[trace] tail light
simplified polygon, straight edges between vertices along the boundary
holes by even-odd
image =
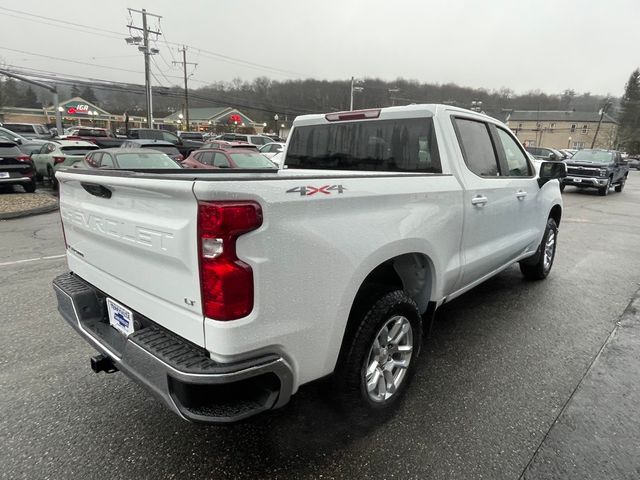
[[[203,312],[206,317],[218,320],[235,320],[246,316],[252,311],[254,298],[253,273],[250,266],[238,259],[236,252],[236,241],[239,236],[260,227],[263,219],[261,207],[255,202],[247,201],[245,202],[199,202],[198,211],[199,258],[200,268],[200,278]]]
[[[17,156],[16,159],[17,160],[21,162],[27,163],[31,163],[31,159],[29,156],[25,155],[19,155],[21,156]]]
[[[66,160],[66,157],[60,156],[55,156],[53,157],[54,165],[56,165],[62,163]]]
[[[177,155],[176,157],[175,155],[175,160],[179,162],[182,162],[184,160],[184,156],[182,155]]]

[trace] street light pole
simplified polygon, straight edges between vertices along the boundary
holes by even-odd
[[[590,147],[592,149],[594,148],[597,137],[600,129],[604,114],[605,114],[606,110],[611,104],[607,98],[604,105],[603,106],[600,111],[600,115],[596,131]]]

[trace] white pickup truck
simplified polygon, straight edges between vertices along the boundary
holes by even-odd
[[[522,146],[504,124],[484,115],[443,105],[420,105],[297,117],[284,152],[286,170],[191,170],[151,171],[83,170],[59,171],[61,213],[69,271],[54,280],[60,314],[101,354],[91,359],[95,372],[120,370],[150,390],[178,415],[191,421],[211,423],[232,422],[285,404],[301,385],[330,375],[335,398],[358,417],[391,412],[406,390],[435,309],[518,261],[526,279],[545,279],[553,264],[562,209],[558,179],[567,174],[563,162],[543,162],[537,175]]]

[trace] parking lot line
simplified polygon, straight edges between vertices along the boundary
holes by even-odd
[[[0,263],[0,266],[8,266],[17,264],[26,263],[44,260],[51,260],[55,259],[64,258],[66,254],[60,254],[62,255],[57,255],[38,257],[37,258],[25,259],[16,261]]]

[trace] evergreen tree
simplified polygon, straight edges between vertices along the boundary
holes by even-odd
[[[32,87],[29,85],[23,93],[21,97],[20,104],[21,107],[30,108],[37,108],[41,106],[39,102],[36,94]]]
[[[625,87],[625,91],[621,103],[621,113],[619,121],[620,125],[619,135],[620,143],[630,155],[640,153],[640,69],[636,69],[631,75]]]
[[[81,92],[79,96],[91,103],[96,103],[97,99],[93,90],[90,86],[86,86]]]
[[[3,83],[3,104],[6,106],[18,106],[21,100],[21,96],[17,86],[17,82],[11,78],[7,78]]]

